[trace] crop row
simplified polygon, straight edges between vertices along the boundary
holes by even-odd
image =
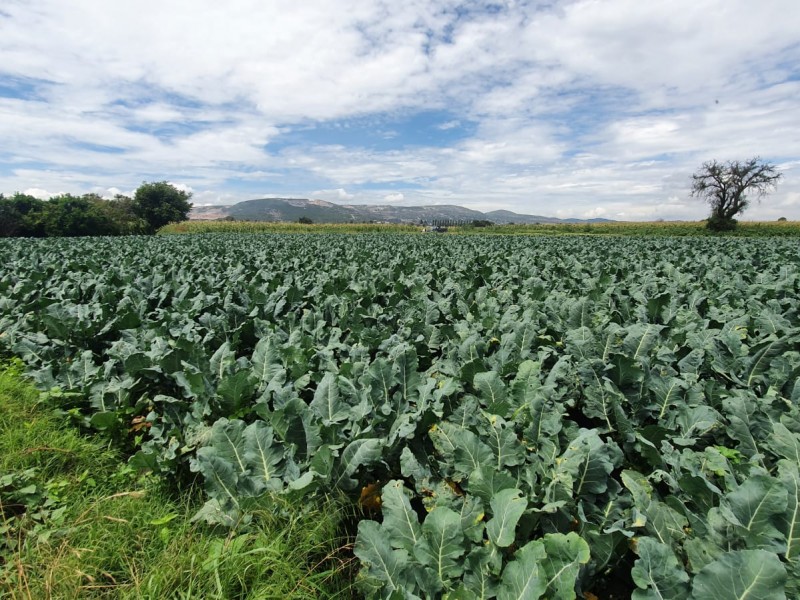
[[[214,236],[1,242],[6,264],[0,270],[0,350],[22,356],[36,382],[75,416],[132,446],[133,464],[168,473],[192,471],[204,478],[209,500],[198,518],[234,525],[265,492],[298,497],[337,488],[381,508],[360,523],[354,551],[362,563],[361,585],[370,598],[571,598],[588,591],[603,597],[634,592],[636,598],[782,598],[800,593],[800,384],[800,260],[794,243],[782,240],[458,237],[383,235]]]

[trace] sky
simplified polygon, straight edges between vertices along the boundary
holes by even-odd
[[[483,211],[500,209],[547,216],[628,220],[701,219],[709,213],[706,203],[690,196],[691,176],[705,161],[745,160],[758,155],[784,174],[777,190],[747,210],[743,219],[800,219],[800,6],[797,0],[535,0],[527,1],[371,0],[2,0],[0,7],[0,193],[26,192],[44,198],[60,193],[130,194],[144,181],[166,181],[191,192],[196,205],[225,204],[261,197],[313,198],[348,204],[455,204]]]

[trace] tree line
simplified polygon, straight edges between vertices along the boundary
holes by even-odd
[[[191,208],[191,193],[179,189],[165,181],[143,183],[131,197],[119,194],[110,200],[93,193],[81,195],[61,194],[45,200],[19,192],[9,196],[0,195],[0,237],[64,237],[132,235],[151,234],[168,223],[186,220]]]

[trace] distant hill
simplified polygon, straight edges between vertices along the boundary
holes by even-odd
[[[237,220],[295,222],[302,217],[306,217],[317,223],[348,223],[371,222],[408,223],[431,222],[437,220],[468,221],[479,220],[488,220],[498,224],[571,223],[605,222],[609,219],[563,219],[534,215],[520,214],[503,210],[482,212],[455,205],[405,206],[387,205],[346,205],[317,200],[286,198],[266,198],[245,201],[229,206],[206,206],[193,208],[190,214],[191,220],[204,220],[230,218]]]

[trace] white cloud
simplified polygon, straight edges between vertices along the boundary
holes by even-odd
[[[399,192],[398,193],[394,193],[388,194],[384,196],[383,197],[384,200],[390,202],[398,202],[404,200],[404,194]]]
[[[6,4],[0,17],[0,79],[32,86],[18,98],[0,96],[0,192],[21,189],[84,191],[136,188],[144,180],[177,180],[194,190],[194,202],[225,203],[264,195],[317,197],[346,202],[458,203],[467,206],[575,216],[604,213],[611,218],[700,218],[706,207],[687,196],[689,175],[703,160],[762,156],[787,167],[779,190],[747,212],[745,218],[799,218],[800,108],[800,19],[795,0],[679,0],[659,4],[632,0],[472,3],[469,8],[455,0],[411,0],[401,3],[379,0],[237,1],[223,6],[211,0],[172,3],[153,0],[118,0],[114,2],[39,0]],[[433,138],[414,138],[399,125],[376,124],[376,145],[360,140],[343,129],[330,140],[315,136],[322,122],[370,116],[392,118],[434,111],[438,123],[426,126]],[[468,122],[471,137],[442,142],[436,132],[464,131]],[[394,183],[410,186],[398,200]]]
[[[435,127],[438,129],[444,131],[457,128],[461,126],[461,122],[458,120],[452,120],[441,123]]]
[[[27,188],[22,193],[26,194],[42,200],[48,200],[54,196],[59,195],[59,192],[50,192],[46,190],[38,188]]]

